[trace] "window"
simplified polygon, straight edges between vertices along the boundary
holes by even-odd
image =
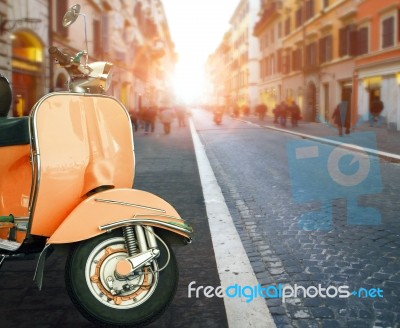
[[[282,24],[280,21],[278,24],[278,37],[279,39],[282,38]]]
[[[67,1],[56,1],[55,5],[56,15],[56,29],[57,33],[64,37],[68,37],[68,29],[66,28],[62,25],[63,21],[64,14],[66,13],[68,9],[68,5]]]
[[[100,22],[99,20],[93,20],[93,32],[94,42],[93,46],[94,48],[94,52],[96,55],[100,55],[102,47],[101,46],[101,34],[102,36]]]
[[[394,46],[395,32],[394,27],[394,23],[395,21],[394,16],[390,16],[382,21],[382,48],[386,48],[389,47]]]
[[[296,28],[300,27],[303,23],[303,8],[301,7],[298,9],[297,10],[295,16],[295,24]]]
[[[274,38],[275,40],[274,35],[274,27],[272,27],[270,33],[270,37],[271,43],[274,43]]]
[[[276,73],[275,60],[275,55],[273,54],[271,54],[270,57],[271,70],[271,74],[275,74]]]
[[[307,0],[305,4],[305,19],[307,20],[311,19],[314,15],[314,0]]]
[[[290,26],[291,28],[290,23],[291,25],[290,17],[288,17],[285,21],[285,36],[289,35],[290,33]]]
[[[399,8],[397,18],[398,32],[397,31],[398,35],[398,41],[400,44],[400,10]]]
[[[329,35],[325,37],[320,39],[319,42],[319,61],[320,63],[324,63],[330,61],[332,58],[332,37],[333,36]]]
[[[290,55],[290,50],[287,50],[285,55],[283,57],[283,73],[285,74],[289,74],[291,70]]]
[[[302,68],[302,52],[300,48],[295,50],[292,53],[292,66],[294,71],[303,69]]]
[[[352,25],[347,25],[339,30],[339,56],[342,57],[342,56],[351,55],[351,48],[350,50],[351,43],[351,39],[350,35],[353,30],[354,30],[354,26]]]
[[[110,21],[109,16],[105,14],[106,15],[102,15],[102,44],[102,50],[103,54],[106,53],[110,52],[110,45],[111,41],[109,35],[111,34],[109,33],[108,33],[110,25]]]
[[[318,43],[314,42],[310,44],[309,43],[306,47],[305,60],[305,66],[308,68],[315,68],[317,65],[317,44]]]
[[[369,53],[368,52],[369,43],[368,36],[368,29],[367,27],[363,27],[358,30],[357,39],[357,55],[361,55]]]
[[[279,49],[277,52],[277,73],[281,73],[282,71],[282,49]]]
[[[268,72],[268,58],[267,57],[263,58],[260,62],[261,67],[261,71],[260,74],[262,79],[263,79],[267,76]]]

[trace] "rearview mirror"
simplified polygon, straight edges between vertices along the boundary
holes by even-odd
[[[79,15],[80,11],[80,6],[79,4],[75,4],[65,13],[62,23],[64,27],[67,27],[74,23]]]

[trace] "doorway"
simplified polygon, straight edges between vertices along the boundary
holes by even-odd
[[[349,82],[343,83],[341,85],[342,92],[341,93],[341,100],[347,102],[347,107],[348,115],[349,122],[352,122],[352,84],[350,80]]]
[[[15,116],[28,116],[31,109],[39,98],[44,94],[45,88],[44,70],[42,66],[43,62],[43,45],[39,38],[31,31],[22,30],[12,34],[12,87],[14,95],[13,114]]]
[[[306,115],[305,119],[310,122],[316,122],[317,120],[317,90],[315,85],[313,81],[308,83],[307,92],[307,106]]]

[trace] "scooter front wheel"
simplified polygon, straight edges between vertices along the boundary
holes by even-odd
[[[90,321],[98,325],[105,325],[137,327],[145,325],[155,320],[165,311],[175,294],[178,281],[178,269],[175,257],[171,249],[168,264],[162,271],[158,271],[168,260],[168,252],[163,244],[159,243],[160,256],[152,262],[150,266],[144,266],[141,270],[126,278],[118,277],[115,273],[115,265],[121,259],[128,257],[124,238],[121,231],[104,234],[77,244],[72,248],[67,259],[65,276],[67,289],[70,296],[77,309]]]

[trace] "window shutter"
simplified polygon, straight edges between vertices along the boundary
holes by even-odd
[[[287,73],[290,73],[291,69],[290,60],[290,53],[291,52],[287,51],[286,56],[286,69]]]
[[[109,19],[107,15],[106,14],[102,16],[102,50],[104,55],[104,53],[108,53],[110,52],[110,48],[109,43],[110,43],[109,32]]]
[[[326,59],[327,61],[331,61],[332,59],[332,44],[333,40],[332,35],[328,35],[326,41]]]
[[[358,39],[358,31],[356,30],[352,30],[351,32],[350,30],[349,51],[349,55],[352,56],[356,56],[359,54]]]
[[[382,47],[384,48],[389,47],[394,45],[394,18],[393,16],[384,20],[382,24],[383,31],[382,36]]]
[[[398,17],[397,21],[398,27],[398,34],[397,32],[398,37],[398,41],[400,44],[400,8],[398,11]]]
[[[63,26],[63,18],[65,13],[68,9],[68,5],[67,1],[57,1],[56,4],[56,29],[57,33],[64,37],[67,37],[68,35],[68,29]]]
[[[368,28],[366,27],[362,28],[358,31],[357,41],[358,47],[358,49],[357,54],[360,55],[368,53]]]
[[[319,62],[320,64],[325,62],[325,50],[324,52],[325,44],[325,40],[326,40],[325,38],[321,38],[319,41]]]
[[[282,70],[282,51],[280,48],[277,52],[277,69],[278,73],[282,72],[283,68]]]
[[[344,27],[339,30],[339,56],[341,57],[345,55],[346,53],[346,27]]]
[[[318,52],[317,47],[317,42],[313,42],[311,46],[312,46],[312,67],[316,67],[317,63],[317,56]]]

